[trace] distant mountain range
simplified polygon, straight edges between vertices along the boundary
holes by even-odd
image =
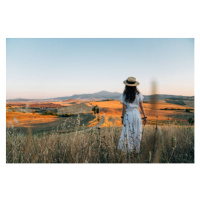
[[[100,92],[89,94],[77,94],[70,96],[58,97],[54,98],[42,99],[27,99],[21,98],[11,99],[7,99],[7,103],[9,100],[9,102],[14,101],[14,102],[21,101],[61,101],[69,99],[76,99],[85,100],[83,99],[92,100],[97,100],[112,99],[119,100],[122,94],[122,93],[115,92],[101,91]],[[188,96],[172,95],[158,94],[157,96],[158,100],[161,100],[171,98],[194,98],[194,96]],[[148,101],[151,100],[151,96],[153,95],[144,95],[144,101]]]

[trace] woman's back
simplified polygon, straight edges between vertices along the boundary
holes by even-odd
[[[140,151],[140,144],[142,136],[142,122],[140,112],[138,108],[142,108],[143,95],[138,91],[136,86],[140,84],[136,80],[136,78],[132,77],[128,77],[128,79],[123,82],[126,85],[123,93],[121,97],[121,102],[123,105],[121,119],[122,117],[122,122],[123,126],[121,135],[119,141],[118,145],[118,149],[123,151],[126,152],[134,152],[139,153]],[[144,110],[143,113],[144,115]]]
[[[126,105],[126,108],[127,110],[135,108],[139,108],[139,101],[140,103],[143,99],[144,98],[142,94],[141,93],[137,93],[139,94],[136,94],[135,101],[134,99],[133,103],[126,102],[125,100],[125,96],[126,95],[122,94],[121,99],[121,103]]]

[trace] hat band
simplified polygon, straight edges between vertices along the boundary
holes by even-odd
[[[135,81],[136,82],[131,82],[127,80],[125,81],[129,84],[135,84],[137,82]]]

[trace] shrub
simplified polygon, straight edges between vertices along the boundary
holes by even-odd
[[[188,120],[189,124],[194,125],[194,118],[191,118],[191,116]]]
[[[98,106],[97,105],[92,107],[92,112],[93,110],[94,114],[99,113],[100,110]]]
[[[58,116],[58,114],[54,112],[48,111],[44,111],[46,112],[42,113],[42,115],[51,115]]]

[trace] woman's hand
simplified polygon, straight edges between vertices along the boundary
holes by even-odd
[[[144,126],[147,122],[147,118],[144,118]]]

